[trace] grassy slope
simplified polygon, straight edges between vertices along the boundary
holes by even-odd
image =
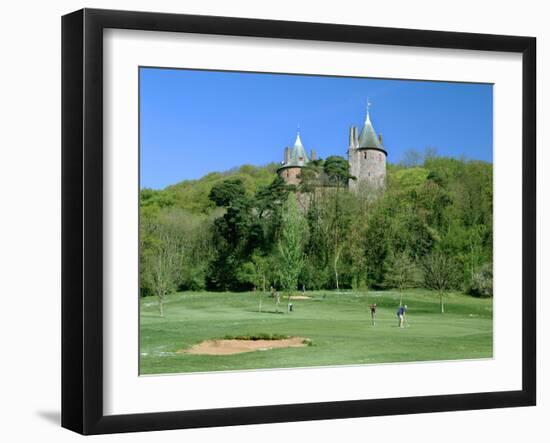
[[[398,328],[395,313],[400,295],[393,291],[337,294],[325,291],[310,292],[311,300],[294,300],[295,311],[290,314],[276,313],[273,298],[264,297],[264,313],[258,313],[258,294],[246,293],[178,293],[167,298],[165,319],[159,318],[156,298],[141,299],[141,374],[314,366],[475,358],[492,357],[492,300],[479,299],[457,294],[448,295],[448,313],[440,315],[437,294],[424,290],[406,291],[405,300],[409,307],[408,315],[409,327],[402,329]],[[207,356],[176,354],[178,350],[207,339],[241,335],[255,335],[263,333],[305,337],[312,340],[312,347],[279,349],[224,356]],[[371,327],[368,304],[374,302],[378,305],[377,326]],[[286,310],[286,300],[282,300],[279,310]]]
[[[261,187],[269,185],[276,176],[277,164],[273,163],[265,166],[259,166],[245,165],[223,173],[215,172],[208,174],[197,180],[190,180],[181,182],[170,186],[159,192],[169,197],[174,203],[176,207],[188,210],[192,212],[200,212],[207,213],[214,209],[215,205],[208,197],[209,193],[213,186],[222,182],[230,178],[234,179],[238,178],[242,180],[245,188],[249,194],[253,194]]]

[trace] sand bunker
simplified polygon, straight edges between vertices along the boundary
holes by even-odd
[[[299,295],[297,296],[293,296],[291,297],[291,301],[294,300],[302,300],[311,299],[311,297],[307,296]]]
[[[196,354],[205,355],[226,355],[257,351],[264,351],[277,348],[298,347],[302,347],[307,346],[306,339],[298,337],[288,337],[290,338],[275,340],[253,340],[231,339],[207,340],[191,347],[191,348],[179,350],[178,353]]]

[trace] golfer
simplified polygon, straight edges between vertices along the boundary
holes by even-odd
[[[371,314],[371,318],[372,326],[375,326],[376,314],[376,308],[377,306],[375,302],[374,304],[370,304],[369,306]]]
[[[401,328],[405,327],[404,326],[404,318],[407,308],[406,304],[405,306],[400,306],[397,312],[398,322],[398,326]]]

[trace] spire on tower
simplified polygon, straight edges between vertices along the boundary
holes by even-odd
[[[370,123],[370,111],[371,103],[369,98],[367,96],[367,100],[366,115],[365,124]]]
[[[297,134],[296,139],[294,145],[294,147],[303,147],[300,137],[300,125],[298,125],[297,130]]]
[[[366,117],[365,121],[364,126],[359,136],[359,148],[369,148],[384,149],[381,141],[377,135],[370,119],[370,110],[371,104],[370,99],[367,98]]]

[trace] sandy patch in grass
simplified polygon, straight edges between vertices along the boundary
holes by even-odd
[[[226,355],[257,351],[264,351],[277,348],[298,347],[303,347],[307,346],[306,339],[299,337],[290,337],[290,338],[274,340],[253,340],[231,339],[206,340],[190,348],[177,351],[179,353],[206,355]]]
[[[294,300],[300,300],[311,299],[311,297],[307,296],[300,295],[296,296],[291,296],[291,301]]]

